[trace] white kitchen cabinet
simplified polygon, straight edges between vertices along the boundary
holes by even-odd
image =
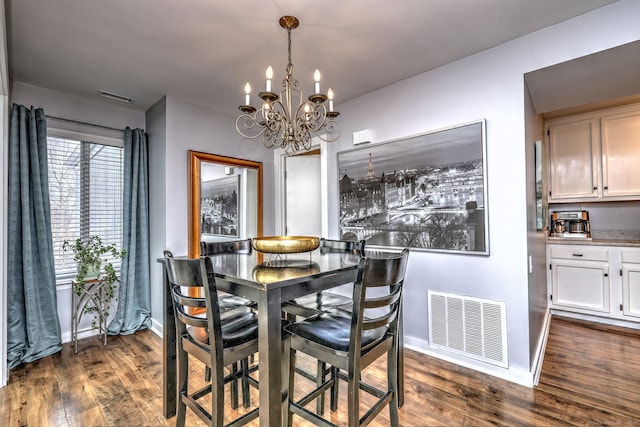
[[[601,315],[610,313],[610,299],[609,254],[608,249],[584,247],[572,245],[553,245],[550,251],[550,269],[551,277],[550,298],[551,306],[555,308],[561,308],[579,312]]]
[[[547,258],[549,269],[547,278],[550,308],[559,311],[591,315],[594,319],[604,318],[634,322],[640,322],[640,247],[624,246],[609,246],[582,244],[555,244],[547,244]]]
[[[623,200],[640,200],[640,176],[637,165],[640,164],[640,104],[548,120],[546,125],[548,140],[549,166],[548,170],[549,190],[548,199],[549,203],[588,201]]]
[[[640,250],[636,249],[622,249],[620,252],[621,266],[620,271],[622,286],[622,300],[621,307],[623,316],[630,316],[640,319]]]
[[[589,119],[554,125],[548,127],[549,143],[549,159],[550,163],[549,182],[549,201],[568,200],[583,198],[592,198],[598,196],[598,177],[599,173],[598,164],[599,151],[598,126],[597,120]]]
[[[640,174],[637,169],[640,164],[640,112],[635,111],[608,116],[601,118],[601,134],[603,187],[602,195],[606,198],[614,196],[640,196]]]

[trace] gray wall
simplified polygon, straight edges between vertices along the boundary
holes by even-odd
[[[408,267],[405,296],[405,343],[426,352],[438,353],[429,347],[427,316],[427,290],[434,290],[506,302],[509,368],[507,373],[466,359],[459,362],[525,383],[530,380],[546,312],[544,257],[544,234],[535,232],[533,204],[531,150],[532,141],[539,138],[541,125],[530,104],[524,82],[524,75],[528,72],[637,40],[640,36],[640,28],[635,17],[640,16],[640,2],[622,1],[610,6],[504,44],[426,73],[421,74],[337,106],[343,133],[337,144],[329,144],[330,156],[329,167],[330,233],[337,234],[337,183],[336,156],[338,152],[352,148],[352,132],[372,129],[373,143],[387,141],[483,119],[487,122],[488,209],[490,253],[488,257],[412,251]],[[528,255],[532,255],[533,273],[528,273]]]
[[[149,135],[151,177],[150,182],[150,195],[152,313],[154,323],[158,328],[162,323],[162,268],[155,260],[162,257],[163,250],[168,249],[176,255],[186,255],[188,250],[188,150],[192,150],[255,161],[263,163],[263,235],[274,234],[274,171],[273,153],[263,148],[260,143],[253,140],[248,141],[238,135],[235,129],[235,116],[226,116],[172,97],[167,96],[151,108],[147,113],[147,124]]]

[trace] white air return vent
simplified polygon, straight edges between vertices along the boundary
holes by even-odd
[[[430,344],[434,347],[443,348],[462,355],[506,368],[508,364],[505,302],[503,302],[429,291],[428,295],[429,311],[429,324]]]

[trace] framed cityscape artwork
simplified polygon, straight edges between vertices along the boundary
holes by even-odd
[[[362,147],[338,153],[340,224],[341,239],[365,239],[367,246],[409,247],[415,249],[481,255],[489,255],[488,235],[485,120],[470,123],[406,138]]]
[[[206,235],[213,235],[234,237],[238,237],[238,202],[239,176],[236,175],[227,177],[201,182],[201,234]]]

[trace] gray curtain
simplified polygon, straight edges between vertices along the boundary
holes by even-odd
[[[148,214],[148,166],[147,143],[145,132],[141,129],[132,130],[127,127],[125,131],[124,142],[124,158],[123,249],[127,251],[127,256],[123,259],[117,311],[108,328],[108,334],[130,334],[142,329],[151,328],[150,305],[149,229]]]
[[[10,121],[9,142],[8,188],[7,273],[7,315],[8,327],[7,334],[8,364],[9,368],[53,354],[61,350],[61,333],[57,310],[56,285],[50,215],[46,128],[45,114],[42,109],[28,108],[22,105],[13,104]]]

